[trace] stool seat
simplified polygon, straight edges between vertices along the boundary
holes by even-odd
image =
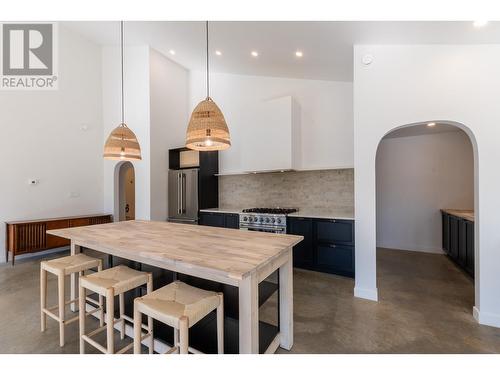
[[[135,300],[140,311],[145,314],[154,318],[174,328],[179,329],[179,322],[181,317],[188,317],[189,327],[191,327],[208,314],[220,305],[220,299],[218,293],[196,288],[179,281],[175,281],[167,285]]]
[[[108,289],[112,288],[115,296],[148,283],[148,273],[132,269],[123,265],[119,265],[109,269],[80,278],[80,282],[83,287],[91,290],[105,296]]]
[[[74,255],[67,256],[51,260],[41,262],[41,267],[49,272],[54,274],[58,274],[62,272],[65,275],[69,275],[78,272],[87,270],[91,268],[97,267],[102,261],[98,259],[88,256],[82,253]]]

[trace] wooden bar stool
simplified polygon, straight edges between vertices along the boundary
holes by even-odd
[[[146,284],[148,293],[152,292],[152,273],[139,271],[120,265],[115,267],[80,278],[79,304],[80,314],[80,353],[85,354],[85,342],[90,344],[102,352],[110,354],[115,353],[113,334],[115,323],[121,323],[120,328],[120,336],[123,341],[125,334],[125,320],[134,324],[134,319],[124,314],[124,293]],[[82,311],[82,307],[85,303],[86,289],[106,297],[106,324],[91,332],[85,334],[85,316]],[[143,339],[150,337],[150,352],[152,352],[153,346],[152,319],[148,319],[148,325],[146,326],[139,322],[139,327],[145,329],[149,332],[141,338]],[[105,330],[107,331],[107,342],[105,347],[91,338],[91,337]],[[119,318],[115,320],[114,313],[114,297],[119,295]],[[116,352],[118,354],[123,353],[132,348],[134,344],[132,343]]]
[[[142,331],[141,326],[142,314],[148,315],[148,322],[151,317],[169,326],[174,328],[174,345],[166,354],[177,352],[181,354],[188,354],[188,352],[199,354],[199,351],[189,346],[188,339],[188,329],[217,308],[217,335],[218,353],[223,355],[224,349],[223,294],[209,291],[190,286],[180,281],[175,281],[143,297],[134,299],[134,354],[141,354]],[[150,353],[151,353],[153,342],[151,342]]]
[[[65,325],[76,321],[79,317],[77,316],[67,320],[65,318],[65,306],[75,302],[79,299],[65,301],[65,276],[78,272],[81,277],[84,272],[93,268],[97,268],[97,272],[102,270],[102,260],[97,258],[93,258],[83,254],[77,254],[56,259],[41,262],[40,289],[40,294],[41,330],[43,333],[46,329],[46,317],[48,316],[59,322],[60,340],[60,347],[64,346],[65,342]],[[47,271],[58,277],[58,305],[47,308]],[[103,325],[103,301],[100,296],[99,301],[88,298],[85,300],[95,305],[95,309],[86,314],[91,314],[100,311],[100,321]],[[58,308],[58,315],[52,312]]]

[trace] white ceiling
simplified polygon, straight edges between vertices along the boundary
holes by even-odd
[[[221,21],[210,23],[210,37],[211,65],[212,71],[240,74],[346,81],[352,81],[352,48],[355,44],[500,44],[500,22],[491,22],[483,28],[474,28],[471,22],[443,21],[387,22],[383,21],[299,22],[292,21],[286,22],[238,22]],[[189,70],[205,69],[205,23],[197,21],[176,22],[142,21],[125,22],[125,44],[148,44]],[[119,23],[115,21],[68,22],[63,24],[97,43],[105,45],[119,44]],[[256,59],[249,54],[253,49],[261,54]],[[295,50],[301,50],[304,54],[302,58],[296,58]],[[214,50],[221,50],[222,56],[216,56]],[[175,55],[168,54],[171,49],[175,50]]]
[[[453,125],[442,123],[436,123],[435,127],[429,127],[425,124],[421,124],[410,126],[404,127],[393,131],[386,135],[384,139],[405,137],[425,135],[435,134],[440,133],[453,132],[462,131],[461,129]]]

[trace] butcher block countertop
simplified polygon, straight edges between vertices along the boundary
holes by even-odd
[[[49,234],[71,239],[78,245],[105,252],[116,256],[162,267],[162,265],[169,269],[173,266],[196,268],[201,271],[231,279],[240,280],[263,267],[289,250],[303,239],[303,236],[277,234],[212,227],[162,222],[134,220],[99,225],[53,230],[47,230]]]
[[[465,219],[465,220],[474,221],[474,211],[472,210],[467,210],[447,209],[442,209],[441,211],[450,215]]]

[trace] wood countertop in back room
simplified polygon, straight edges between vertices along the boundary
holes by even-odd
[[[474,221],[474,212],[473,210],[453,209],[441,209],[442,212],[467,220],[472,221]]]

